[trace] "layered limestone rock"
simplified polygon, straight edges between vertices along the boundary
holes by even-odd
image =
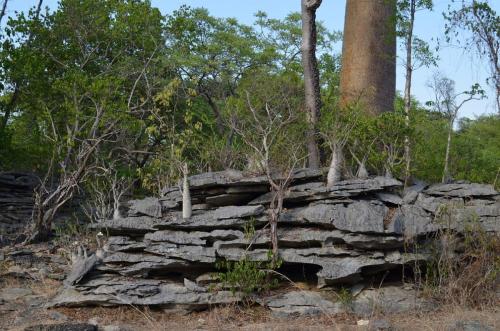
[[[5,172],[0,172],[0,247],[3,241],[8,242],[9,237],[14,237],[22,231],[31,217],[34,203],[33,192],[34,188],[38,185],[39,181],[38,177],[27,173]]]
[[[203,309],[210,305],[238,301],[240,296],[226,291],[209,291],[207,286],[215,280],[210,276],[217,272],[216,262],[220,260],[238,261],[244,259],[267,262],[271,245],[267,209],[271,196],[266,178],[246,176],[237,170],[195,175],[189,179],[193,206],[192,218],[182,219],[182,198],[177,188],[165,189],[162,197],[131,201],[127,217],[121,219],[105,221],[95,226],[109,236],[104,248],[105,256],[90,270],[83,275],[72,275],[71,282],[54,300],[53,305],[60,306],[134,304]],[[292,280],[313,282],[316,287],[327,289],[331,286],[350,286],[362,282],[368,282],[386,275],[388,271],[400,272],[402,266],[424,263],[428,257],[423,250],[413,251],[414,243],[424,242],[426,238],[440,230],[463,231],[471,224],[482,228],[488,232],[500,233],[500,195],[489,185],[458,183],[427,186],[420,183],[403,191],[401,181],[384,177],[346,180],[328,188],[323,184],[321,171],[305,169],[296,172],[291,185],[286,193],[283,212],[278,223],[279,256],[283,263],[279,271]],[[279,312],[293,310],[309,312],[338,310],[338,304],[326,302],[323,294],[309,294],[302,303],[293,292],[270,302],[269,307]],[[293,299],[296,303],[283,303],[284,298]]]

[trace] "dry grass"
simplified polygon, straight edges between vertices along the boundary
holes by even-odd
[[[423,286],[424,293],[445,304],[478,308],[495,307],[498,303],[497,290],[500,283],[500,236],[486,233],[477,226],[466,231],[464,239],[450,232],[441,234],[439,240],[439,247],[435,251],[432,261],[428,265],[425,282]]]

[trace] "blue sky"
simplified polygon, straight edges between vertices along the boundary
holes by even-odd
[[[438,70],[456,82],[456,88],[457,92],[468,89],[474,82],[479,82],[487,92],[489,98],[481,101],[473,101],[465,105],[459,115],[473,118],[482,114],[495,112],[494,91],[487,86],[485,81],[488,76],[487,65],[457,47],[442,45],[439,52],[440,60],[437,68],[422,68],[414,73],[413,82],[413,93],[420,101],[424,102],[432,99],[433,94],[426,84],[433,72]],[[291,12],[300,10],[300,0],[163,0],[152,0],[153,6],[158,7],[163,14],[167,14],[184,4],[194,7],[206,7],[212,15],[220,17],[233,17],[246,24],[251,24],[254,20],[254,15],[259,9],[264,11],[272,18],[282,18]],[[451,1],[447,0],[434,0],[434,12],[422,11],[417,13],[415,32],[417,36],[433,44],[436,39],[444,39],[444,21],[442,17],[442,13]],[[317,19],[321,20],[330,30],[343,30],[344,19],[345,0],[324,0],[317,13]],[[35,5],[38,0],[9,0],[8,15],[14,15],[14,11],[24,11]],[[404,84],[404,73],[402,65],[398,61],[397,84],[397,90],[403,90]],[[58,0],[44,0],[44,4],[52,9],[57,7]],[[500,11],[500,1],[490,1],[497,13]],[[402,49],[398,48],[399,57],[403,55]],[[342,48],[339,43],[338,49]]]

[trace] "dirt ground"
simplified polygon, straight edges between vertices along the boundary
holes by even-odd
[[[368,320],[361,320],[350,315],[333,316],[325,315],[306,317],[276,318],[267,310],[259,306],[245,307],[233,305],[213,308],[207,311],[188,313],[126,307],[103,308],[99,307],[46,309],[41,306],[30,307],[31,303],[20,298],[12,311],[0,311],[0,330],[23,330],[29,326],[42,324],[87,323],[99,325],[99,330],[146,330],[150,331],[163,330],[325,330],[374,330],[378,329],[393,330],[475,330],[479,331],[488,330],[500,330],[500,311],[499,307],[480,310],[469,309],[453,306],[445,306],[434,312],[423,314],[416,312],[387,316],[373,316]],[[52,293],[57,283],[32,286],[33,293],[38,294],[43,290]],[[366,323],[370,325],[357,325]],[[18,285],[14,283],[8,286]]]

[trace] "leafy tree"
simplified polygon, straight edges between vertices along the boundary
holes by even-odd
[[[475,48],[479,57],[487,59],[491,76],[487,79],[494,87],[496,94],[496,110],[500,112],[500,64],[499,60],[500,40],[500,17],[490,5],[488,0],[460,0],[460,9],[453,9],[451,3],[448,8],[448,12],[444,13],[444,17],[447,21],[445,31],[448,41],[455,40],[460,43],[464,49],[471,49]],[[468,36],[464,38],[464,32],[469,32]],[[452,0],[453,4],[457,0]]]
[[[415,16],[417,11],[422,10],[432,10],[433,4],[432,0],[399,0],[397,3],[398,7],[397,18],[397,31],[398,35],[403,41],[403,45],[406,55],[404,64],[405,70],[404,109],[405,113],[405,125],[408,130],[410,126],[411,94],[412,80],[413,71],[422,66],[436,65],[435,59],[426,42],[414,35]],[[411,171],[411,157],[410,140],[408,136],[405,139],[404,155],[405,153],[405,186],[409,182]]]
[[[473,85],[470,91],[466,91],[458,93],[455,92],[455,81],[436,73],[429,85],[435,92],[435,100],[428,103],[433,106],[435,110],[443,114],[448,119],[447,138],[447,142],[444,163],[444,167],[442,179],[442,183],[449,181],[451,177],[449,170],[449,166],[451,142],[453,134],[453,127],[459,111],[464,104],[472,100],[478,100],[484,97],[484,92],[478,84]]]

